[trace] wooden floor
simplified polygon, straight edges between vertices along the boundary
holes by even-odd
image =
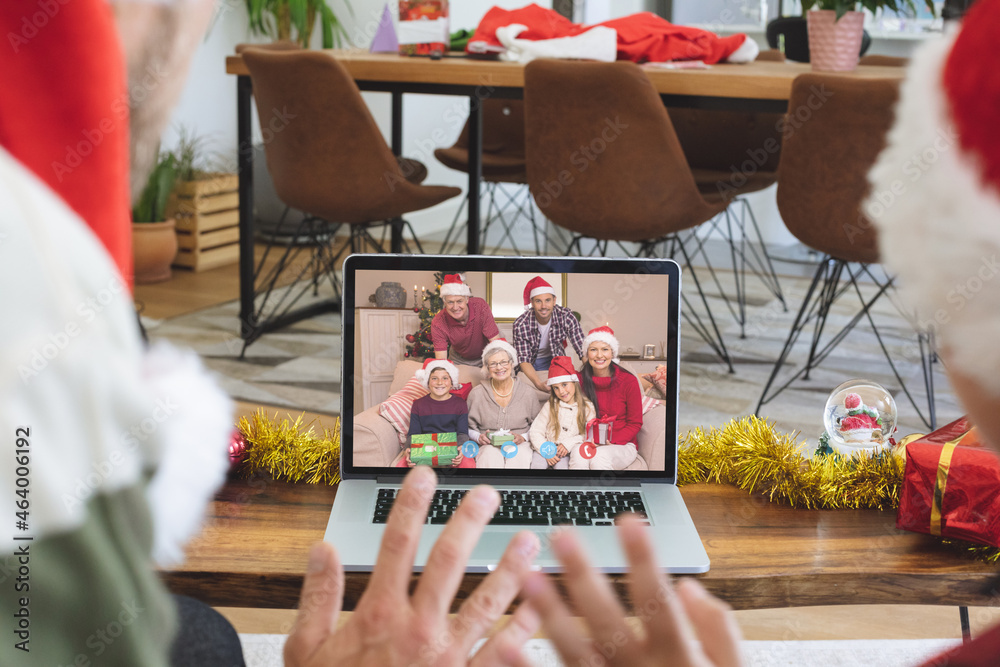
[[[959,613],[956,607],[913,606],[903,605],[845,606],[743,611],[736,614],[746,639],[784,641],[838,639],[908,639],[960,637]],[[171,280],[154,285],[137,286],[135,292],[136,302],[145,317],[159,319],[172,317],[238,299],[238,274],[236,264],[199,273],[176,269]],[[232,621],[240,633],[288,633],[294,618],[294,612],[278,610],[221,608],[221,612]],[[972,608],[970,612],[973,634],[1000,620],[1000,608]],[[237,414],[250,414],[262,406],[270,413],[289,414],[283,409],[240,402]],[[322,425],[333,426],[333,419],[320,415],[307,415],[308,420],[314,418]]]

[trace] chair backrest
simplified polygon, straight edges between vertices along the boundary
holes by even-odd
[[[525,70],[525,126],[528,185],[538,206],[554,223],[591,238],[636,241],[656,238],[705,222],[721,209],[710,205],[700,196],[665,107],[644,72],[631,62],[597,63],[538,59],[528,64]]]
[[[802,74],[794,80],[785,126],[781,158],[778,173],[777,204],[784,223],[790,232],[806,245],[839,259],[871,263],[879,260],[875,228],[859,207],[869,191],[867,174],[886,143],[886,135],[892,124],[899,87],[899,79],[864,79],[828,74]]]
[[[861,57],[858,64],[861,66],[881,66],[904,67],[908,66],[910,61],[909,58],[883,55],[877,54],[872,54]]]
[[[747,160],[755,172],[772,173],[776,172],[780,154],[782,114],[740,111],[669,108],[669,114],[690,166],[694,168],[728,171],[733,168],[739,171],[746,171]],[[759,53],[758,61],[784,62],[785,58],[781,51],[770,50]]]
[[[321,216],[335,222],[366,222],[381,219],[385,204],[395,190],[408,187],[397,163],[363,100],[355,83],[345,68],[327,53],[303,50],[273,51],[249,48],[241,55],[250,72],[263,136],[266,159],[278,197],[289,206]]]
[[[780,49],[780,38],[783,37],[784,45],[783,44],[784,54],[787,59],[798,62],[810,62],[810,53],[808,39],[807,21],[805,17],[780,17],[773,20],[766,26],[766,38],[770,49]],[[865,30],[862,35],[862,42],[859,55],[864,55],[871,46],[871,35]]]
[[[524,125],[524,104],[522,100],[488,98],[482,101],[482,147],[483,153],[501,154],[513,157],[523,157],[525,136]],[[468,123],[466,122],[453,148],[468,149]]]

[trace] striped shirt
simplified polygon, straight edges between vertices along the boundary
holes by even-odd
[[[567,343],[571,343],[580,359],[584,358],[583,342],[584,336],[579,322],[568,307],[555,305],[550,317],[549,348],[553,356],[564,356]],[[537,357],[541,339],[541,334],[532,309],[528,309],[515,320],[513,328],[514,347],[517,353],[519,363],[533,363]]]

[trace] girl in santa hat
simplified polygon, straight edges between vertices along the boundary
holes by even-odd
[[[468,439],[468,407],[464,399],[451,393],[451,389],[459,385],[457,367],[448,360],[427,359],[422,368],[416,371],[415,376],[430,393],[414,401],[411,409],[408,436],[424,434],[456,432],[459,445]],[[451,461],[451,467],[476,468],[474,459],[465,458],[459,449],[458,455]],[[411,467],[415,465],[410,459],[410,446],[404,445],[405,454],[396,467]]]
[[[637,378],[618,364],[619,342],[610,326],[602,326],[590,330],[584,340],[585,359],[580,374],[582,388],[586,397],[595,405],[598,418],[612,417],[610,443],[597,444],[596,452],[589,462],[590,469],[604,469],[621,470],[631,464],[637,457],[636,437],[642,426],[642,392]]]
[[[529,434],[529,439],[534,451],[531,466],[534,470],[549,467],[556,469],[590,469],[590,461],[579,455],[578,448],[584,441],[587,423],[597,415],[593,403],[584,396],[570,358],[566,356],[555,356],[548,370],[547,384],[550,391],[547,409],[542,409],[533,422]],[[556,451],[547,458],[542,448],[546,442],[556,443]]]

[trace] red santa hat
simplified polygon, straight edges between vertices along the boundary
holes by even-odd
[[[484,367],[487,359],[491,354],[497,350],[504,350],[510,355],[514,366],[518,366],[518,357],[515,349],[505,338],[498,338],[485,346],[481,357]]]
[[[450,274],[445,276],[440,289],[440,294],[442,297],[449,296],[471,296],[471,290],[465,282],[463,274]]]
[[[882,261],[897,275],[904,294],[918,308],[919,320],[925,327],[940,327],[937,341],[950,351],[955,367],[1000,396],[1000,347],[994,343],[1000,332],[1000,283],[992,279],[1000,272],[996,259],[1000,254],[1000,77],[997,73],[994,41],[1000,30],[1000,1],[978,2],[970,8],[959,30],[952,30],[945,37],[929,40],[914,55],[896,107],[896,122],[887,139],[887,146],[868,175],[873,187],[863,210],[877,227]]]
[[[542,294],[550,294],[557,296],[555,289],[549,283],[539,276],[537,276],[528,281],[524,289],[524,305],[526,310],[531,307],[531,299]]]
[[[589,331],[583,342],[583,348],[585,353],[591,343],[595,341],[601,341],[606,343],[611,347],[615,363],[618,363],[619,343],[613,330],[608,326],[600,326]]]
[[[425,389],[429,389],[429,379],[433,371],[437,369],[443,369],[447,371],[451,379],[453,387],[459,387],[459,376],[457,368],[450,360],[432,358],[425,361],[422,368],[416,371],[415,376],[422,384]]]
[[[579,382],[579,378],[572,364],[571,359],[567,356],[555,356],[552,360],[548,371],[547,386],[567,382]]]

